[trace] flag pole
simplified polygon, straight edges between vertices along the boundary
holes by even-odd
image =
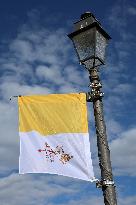
[[[110,152],[107,139],[106,131],[106,127],[104,119],[103,108],[102,98],[104,94],[104,93],[101,92],[102,84],[100,83],[100,79],[98,73],[98,69],[96,68],[94,68],[90,70],[89,71],[90,87],[92,88],[90,93],[88,93],[87,97],[87,101],[89,102],[93,102],[94,115],[95,119],[95,123],[97,138],[98,155],[99,159],[99,164],[101,171],[101,181],[99,181],[96,183],[96,187],[99,188],[101,188],[103,192],[104,200],[105,205],[117,205],[116,195],[115,186],[113,179],[111,163],[110,158]]]

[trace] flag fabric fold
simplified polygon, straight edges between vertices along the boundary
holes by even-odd
[[[69,94],[58,94],[42,95],[24,96],[18,97],[19,113],[19,124],[20,146],[19,169],[19,174],[32,173],[46,173],[55,174],[77,178],[88,181],[93,181],[94,175],[91,157],[88,128],[87,115],[86,94],[84,93],[73,93]]]

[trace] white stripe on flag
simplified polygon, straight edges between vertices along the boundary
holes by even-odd
[[[29,132],[20,132],[20,157],[19,174],[30,173],[46,173],[55,174],[72,177],[77,178],[88,181],[94,180],[94,174],[92,164],[90,149],[89,137],[88,133],[70,133],[58,134],[50,136],[43,136],[39,134],[39,133],[35,131]]]

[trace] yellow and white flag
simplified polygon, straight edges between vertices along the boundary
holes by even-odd
[[[46,173],[62,175],[82,179],[88,181],[93,181],[94,175],[92,164],[89,139],[87,118],[86,95],[85,93],[72,93],[70,94],[53,94],[42,96],[44,95],[24,96],[18,97],[19,109],[19,124],[20,146],[19,171],[20,174],[29,173]]]

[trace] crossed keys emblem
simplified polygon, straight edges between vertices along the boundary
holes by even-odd
[[[54,162],[55,158],[55,156],[59,157],[61,159],[59,159],[61,163],[65,164],[73,158],[73,156],[71,156],[71,155],[64,152],[63,146],[57,145],[59,146],[55,146],[57,147],[53,150],[47,142],[45,142],[45,144],[44,149],[39,149],[38,152],[43,153],[44,153],[45,157],[46,157],[47,161]]]

